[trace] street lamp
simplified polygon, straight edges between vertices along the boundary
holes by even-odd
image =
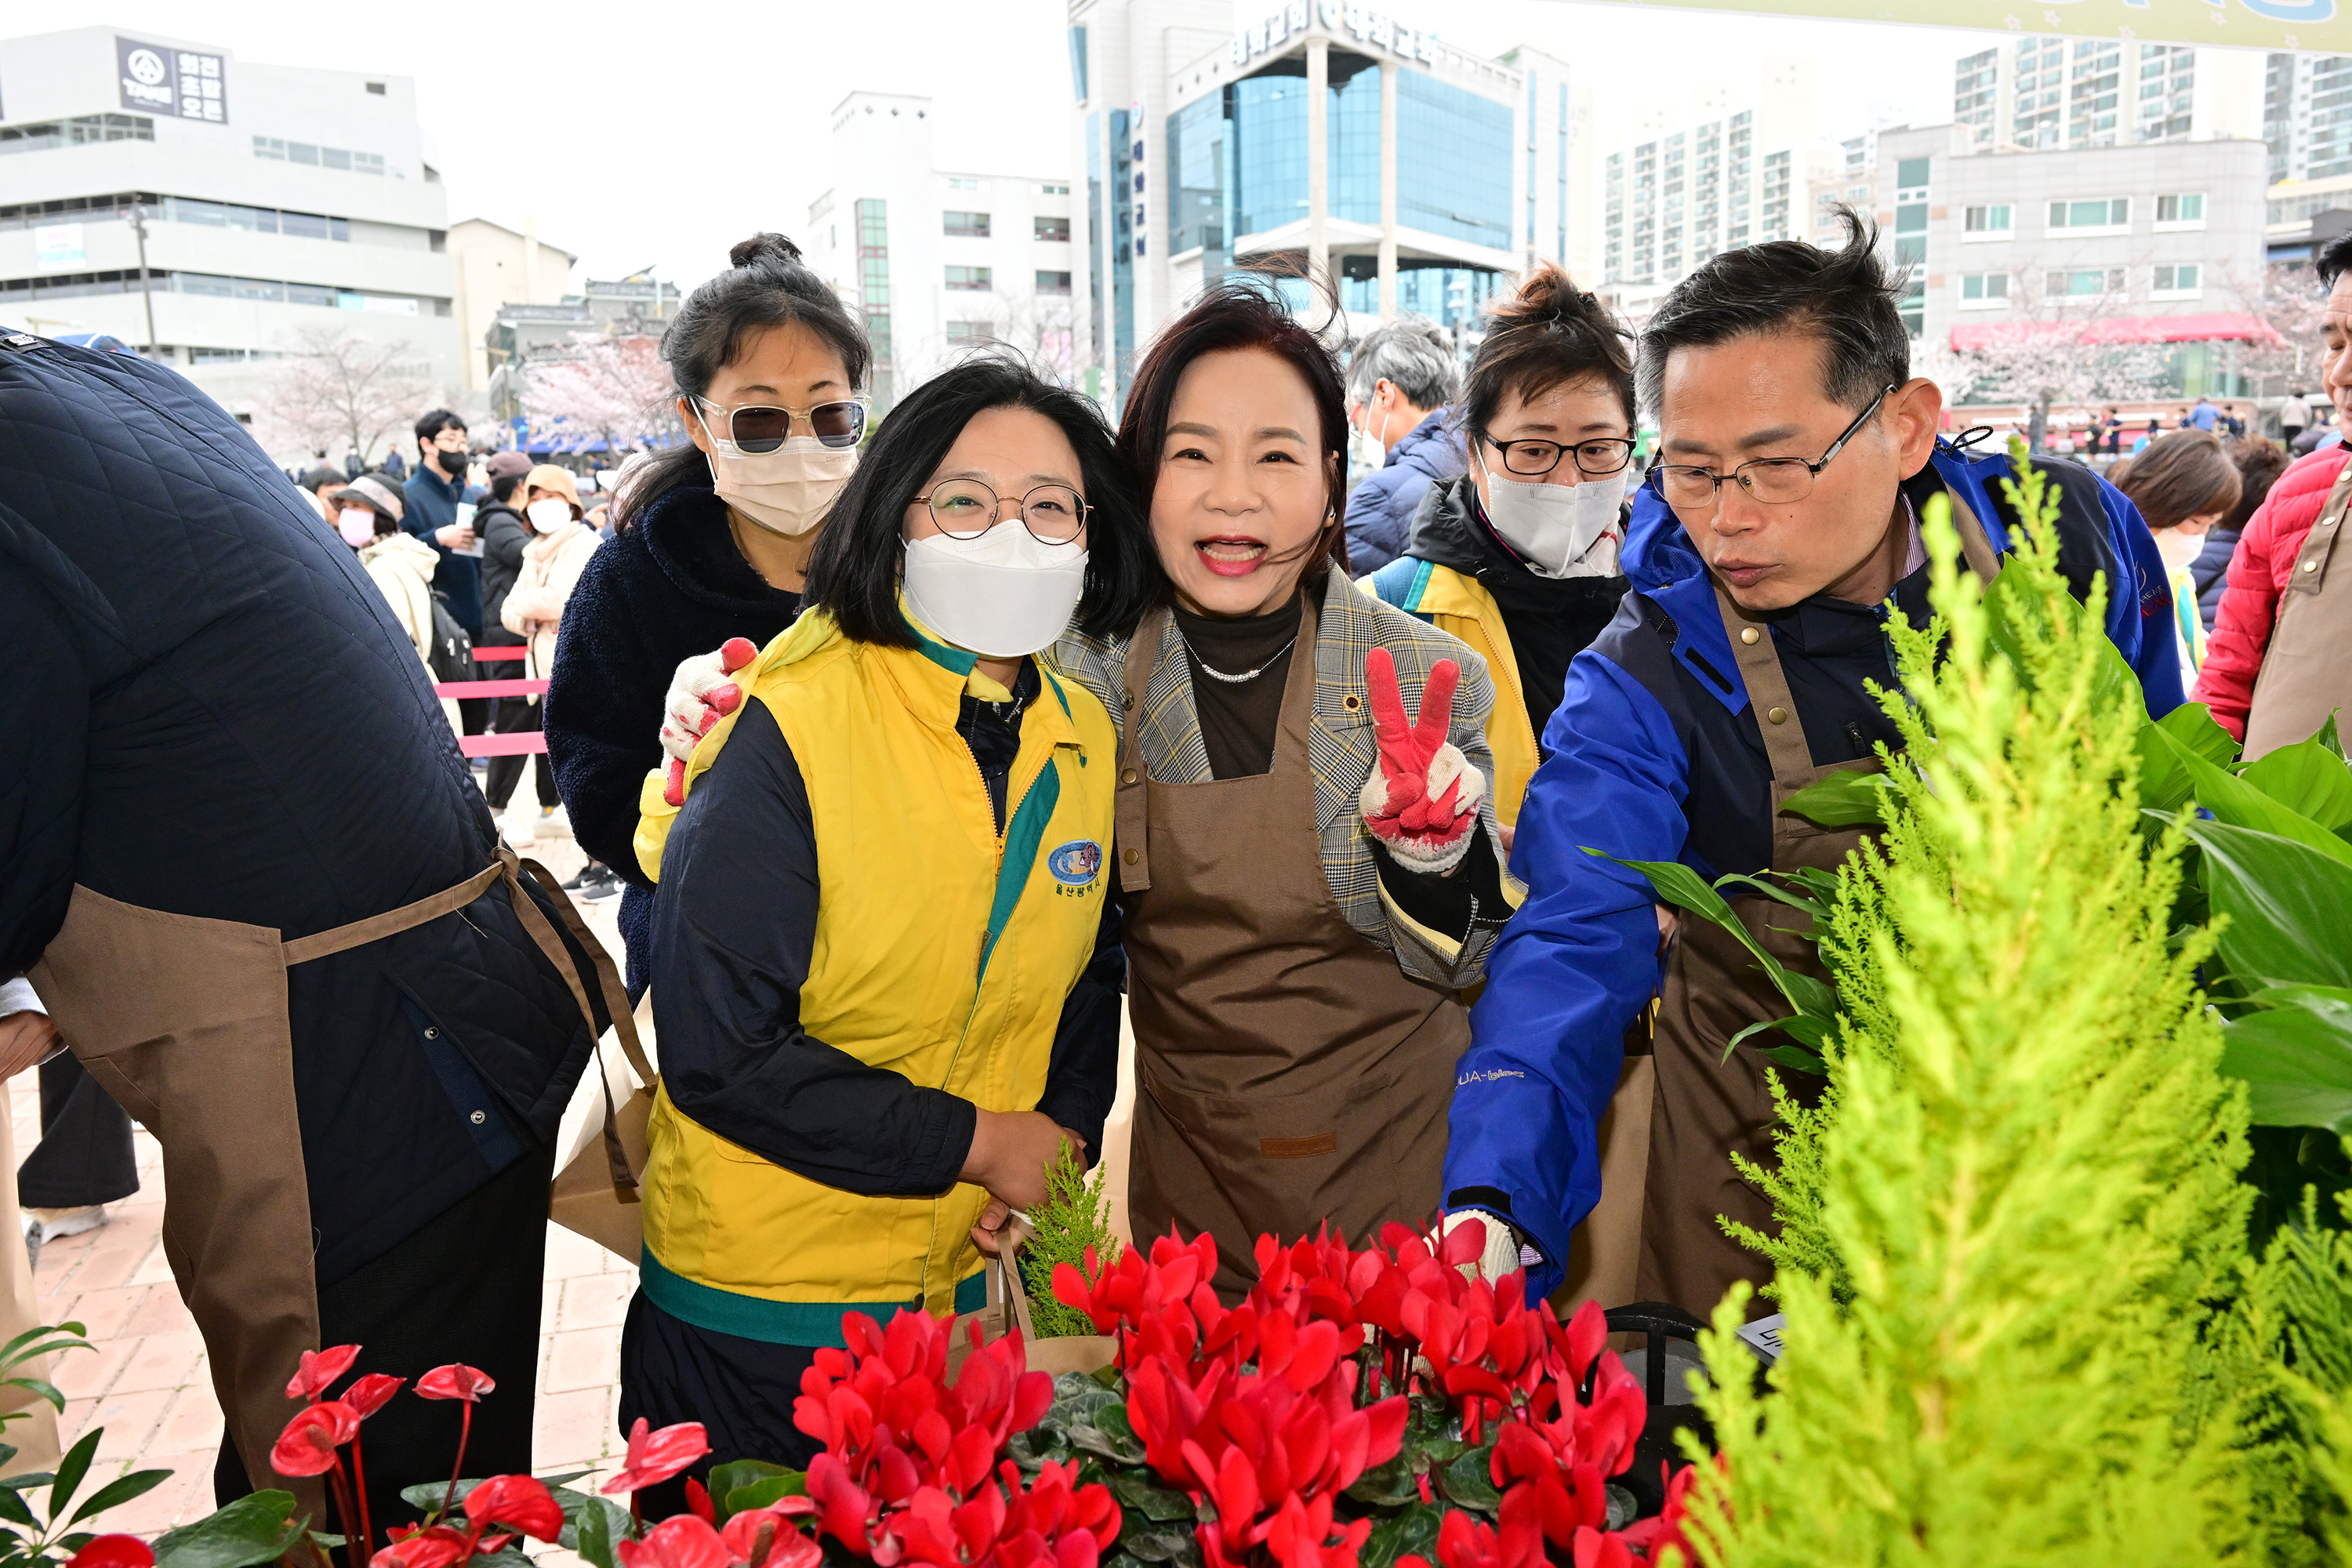
[[[143,205],[134,204],[131,211],[131,220],[137,240],[141,289],[144,307],[147,340],[144,352],[152,359],[157,348],[146,247],[147,237]]]

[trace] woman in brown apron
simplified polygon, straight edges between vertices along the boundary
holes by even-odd
[[[1518,895],[1499,861],[1484,729],[1495,689],[1485,664],[1455,639],[1354,590],[1339,560],[1339,491],[1346,426],[1338,376],[1320,343],[1263,293],[1223,288],[1170,325],[1137,372],[1118,443],[1150,502],[1151,532],[1169,590],[1127,639],[1066,638],[1056,657],[1121,719],[1117,856],[1139,1083],[1129,1188],[1134,1236],[1213,1232],[1220,1247],[1219,1289],[1231,1295],[1254,1279],[1256,1237],[1297,1240],[1325,1226],[1358,1244],[1387,1221],[1433,1222],[1454,1066],[1469,1037],[1462,998]],[[1431,773],[1383,765],[1380,725],[1391,665],[1409,718],[1442,663],[1460,670],[1448,725],[1435,720],[1445,678],[1427,691]],[[1437,807],[1412,814],[1402,798],[1423,793]]]

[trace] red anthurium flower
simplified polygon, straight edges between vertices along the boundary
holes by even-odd
[[[418,1379],[415,1391],[422,1397],[436,1400],[458,1400],[472,1404],[496,1388],[495,1381],[478,1369],[458,1363],[432,1369]]]
[[[449,1568],[469,1555],[469,1544],[466,1536],[449,1526],[436,1526],[427,1529],[396,1526],[392,1529],[393,1542],[377,1552],[371,1560],[371,1568]]]
[[[324,1402],[298,1410],[272,1448],[272,1466],[279,1474],[290,1477],[317,1476],[334,1468],[338,1448],[357,1436],[360,1418],[341,1402]]]
[[[681,1423],[650,1432],[648,1421],[640,1416],[628,1434],[625,1468],[600,1489],[606,1495],[639,1490],[671,1479],[710,1452],[705,1426],[698,1423]]]
[[[358,1378],[342,1396],[342,1402],[362,1420],[373,1415],[405,1384],[406,1380],[383,1373],[370,1373]]]
[[[467,1494],[463,1504],[465,1513],[477,1526],[505,1525],[540,1541],[553,1542],[561,1535],[564,1521],[562,1510],[543,1483],[528,1475],[506,1475],[488,1479]]]
[[[155,1557],[146,1542],[135,1536],[117,1533],[97,1536],[68,1559],[67,1568],[152,1568]]]
[[[782,1500],[777,1507],[745,1511],[732,1516],[719,1533],[733,1560],[751,1568],[814,1568],[823,1555],[817,1542],[795,1528],[791,1516],[811,1512],[814,1507],[805,1497]]]
[[[299,1372],[287,1386],[288,1397],[317,1402],[328,1388],[349,1370],[360,1352],[361,1346],[354,1344],[336,1347],[320,1352],[301,1352]]]
[[[716,1530],[701,1520],[690,1514],[673,1517],[653,1527],[643,1542],[621,1541],[614,1544],[622,1568],[730,1568],[732,1555]]]
[[[686,1500],[691,1513],[716,1527],[717,1523],[716,1512],[707,1489],[698,1480],[688,1477],[684,1485]]]

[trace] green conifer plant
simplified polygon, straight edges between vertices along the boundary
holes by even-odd
[[[2231,1556],[2251,1536],[2244,1475],[2230,1450],[2234,1426],[2199,1394],[2201,1333],[2245,1261],[2245,1091],[2217,1071],[2221,1038],[2194,984],[2205,932],[2168,940],[2183,837],[2143,835],[2137,786],[2139,689],[2104,634],[2104,585],[2078,605],[2057,571],[2056,531],[2036,473],[2013,491],[2031,526],[1997,585],[1983,594],[1960,576],[1947,507],[1929,507],[1935,626],[1889,625],[1905,692],[1883,698],[1906,745],[1888,771],[1894,807],[1887,833],[1843,870],[1823,942],[1848,988],[1827,1059],[1832,1097],[1820,1115],[1790,1122],[1777,1179],[1786,1230],[1775,1245],[1786,1351],[1759,1395],[1752,1355],[1736,1337],[1744,1288],[1718,1309],[1703,1400],[1720,1436],[1723,1468],[1706,1466],[1696,1509],[1702,1558],[1722,1565],[2136,1564]]]
[[[1047,1196],[1029,1211],[1033,1235],[1020,1251],[1020,1268],[1038,1338],[1091,1335],[1097,1331],[1087,1315],[1060,1304],[1051,1288],[1055,1266],[1066,1261],[1090,1276],[1096,1268],[1107,1269],[1117,1261],[1121,1246],[1111,1226],[1106,1185],[1108,1166],[1097,1164],[1091,1178],[1071,1145],[1063,1143],[1058,1160],[1047,1169]],[[1090,1267],[1086,1254],[1092,1248],[1095,1263]]]

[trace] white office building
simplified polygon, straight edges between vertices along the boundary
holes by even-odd
[[[833,186],[813,202],[801,244],[809,261],[865,319],[875,357],[874,392],[878,411],[962,354],[992,342],[1010,345],[1064,380],[1075,374],[1070,181],[1058,173],[1007,174],[941,166],[935,153],[935,120],[929,98],[860,90],[849,93],[835,110],[832,131]]]
[[[0,40],[0,321],[46,334],[108,331],[177,367],[241,416],[248,413],[268,362],[306,327],[338,329],[414,350],[410,371],[453,393],[461,383],[444,190],[424,155],[412,81],[399,76],[245,64],[215,45],[97,26]]]
[[[1293,0],[1235,11],[1222,0],[1071,0],[1074,163],[1084,189],[1073,227],[1079,296],[1076,352],[1091,392],[1114,405],[1153,333],[1195,295],[1233,272],[1272,274],[1298,306],[1320,319],[1303,278],[1327,282],[1355,331],[1409,312],[1451,328],[1465,353],[1475,344],[1484,305],[1535,260],[1556,260],[1586,276],[1594,183],[1587,171],[1590,112],[1561,61],[1526,47],[1492,59],[1451,44],[1423,17],[1393,16],[1343,0]]]

